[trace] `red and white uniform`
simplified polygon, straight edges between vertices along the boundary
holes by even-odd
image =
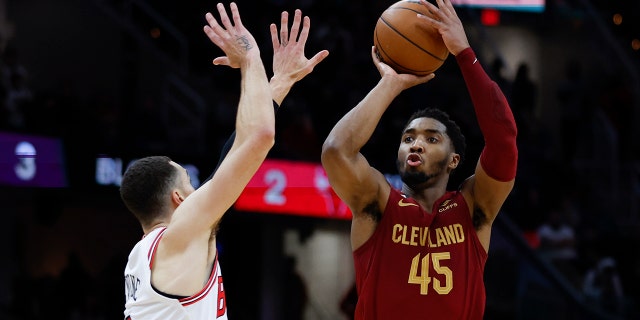
[[[477,236],[463,195],[459,192],[448,192],[436,201],[429,214],[414,200],[406,197],[392,187],[384,214],[371,238],[353,253],[358,297],[355,315],[356,320],[408,320],[437,319],[482,320],[486,299],[483,275],[487,254]]]
[[[226,302],[221,271],[217,256],[208,281],[201,291],[189,297],[172,297],[162,293],[153,288],[151,284],[151,267],[158,244],[166,228],[157,228],[151,232],[138,242],[129,255],[128,262],[125,268],[125,288],[126,300],[124,314],[125,319],[130,320],[158,319],[187,320],[227,320]]]

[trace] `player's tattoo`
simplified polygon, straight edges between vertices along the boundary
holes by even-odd
[[[246,36],[238,36],[237,39],[238,44],[239,44],[244,47],[245,51],[248,51],[253,48],[253,46],[248,40]]]
[[[285,47],[287,46],[288,42],[287,40],[283,40],[281,43],[282,46]]]

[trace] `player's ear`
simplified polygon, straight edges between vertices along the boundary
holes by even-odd
[[[172,199],[172,201],[176,206],[180,204],[184,201],[184,197],[182,196],[178,190],[174,190],[171,197]]]
[[[450,159],[448,165],[448,169],[449,167],[450,171],[456,169],[460,162],[460,155],[457,153],[451,153],[450,155]]]

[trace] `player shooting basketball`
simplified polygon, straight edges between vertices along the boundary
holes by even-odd
[[[393,189],[381,172],[372,167],[360,151],[371,137],[383,114],[395,98],[404,90],[432,80],[434,75],[419,76],[398,73],[378,59],[372,47],[371,56],[382,78],[362,101],[346,114],[333,128],[323,145],[322,162],[332,187],[352,211],[351,243],[353,252],[358,298],[354,319],[454,319],[479,320],[483,318],[486,297],[483,276],[493,222],[514,185],[518,153],[516,145],[517,128],[510,108],[500,88],[487,75],[469,43],[462,24],[449,0],[437,0],[437,6],[421,0],[435,18],[420,16],[422,23],[437,29],[462,72],[485,143],[474,172],[455,190],[446,190],[450,176],[464,159],[466,143],[458,125],[441,110],[429,108],[414,113],[403,130],[397,155],[397,168],[403,182],[402,190]]]

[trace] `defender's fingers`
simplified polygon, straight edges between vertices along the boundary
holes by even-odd
[[[222,25],[225,29],[230,30],[233,26],[228,16],[225,8],[223,4],[222,3],[218,3],[217,5],[217,9],[219,13],[220,17],[220,21]]]
[[[213,64],[216,65],[225,65],[230,66],[230,61],[227,56],[220,56],[222,57],[217,57],[213,59]]]
[[[291,31],[289,37],[289,42],[294,42],[297,40],[298,36],[300,23],[302,19],[302,13],[300,9],[296,9],[294,15],[294,19],[292,25]]]
[[[280,38],[280,42],[285,44],[289,41],[288,22],[288,12],[284,10],[281,14]]]
[[[233,19],[235,27],[244,27],[242,23],[239,11],[237,6],[235,2],[233,2],[230,4],[230,8],[231,10]]]
[[[221,47],[225,44],[222,38],[208,25],[207,25],[203,27],[203,30],[207,36],[210,40],[212,42],[219,47],[223,48]]]
[[[329,55],[329,51],[327,50],[322,50],[316,54],[309,60],[309,64],[313,67],[314,67],[320,63],[322,61]]]
[[[310,26],[310,18],[307,16],[305,16],[303,20],[303,27],[301,32],[300,33],[299,39],[298,41],[304,44],[306,43],[308,37]]]
[[[278,32],[277,27],[275,23],[271,23],[273,24],[270,24],[270,31],[272,43],[273,48],[275,49],[279,47],[280,43],[279,39],[278,38]]]

